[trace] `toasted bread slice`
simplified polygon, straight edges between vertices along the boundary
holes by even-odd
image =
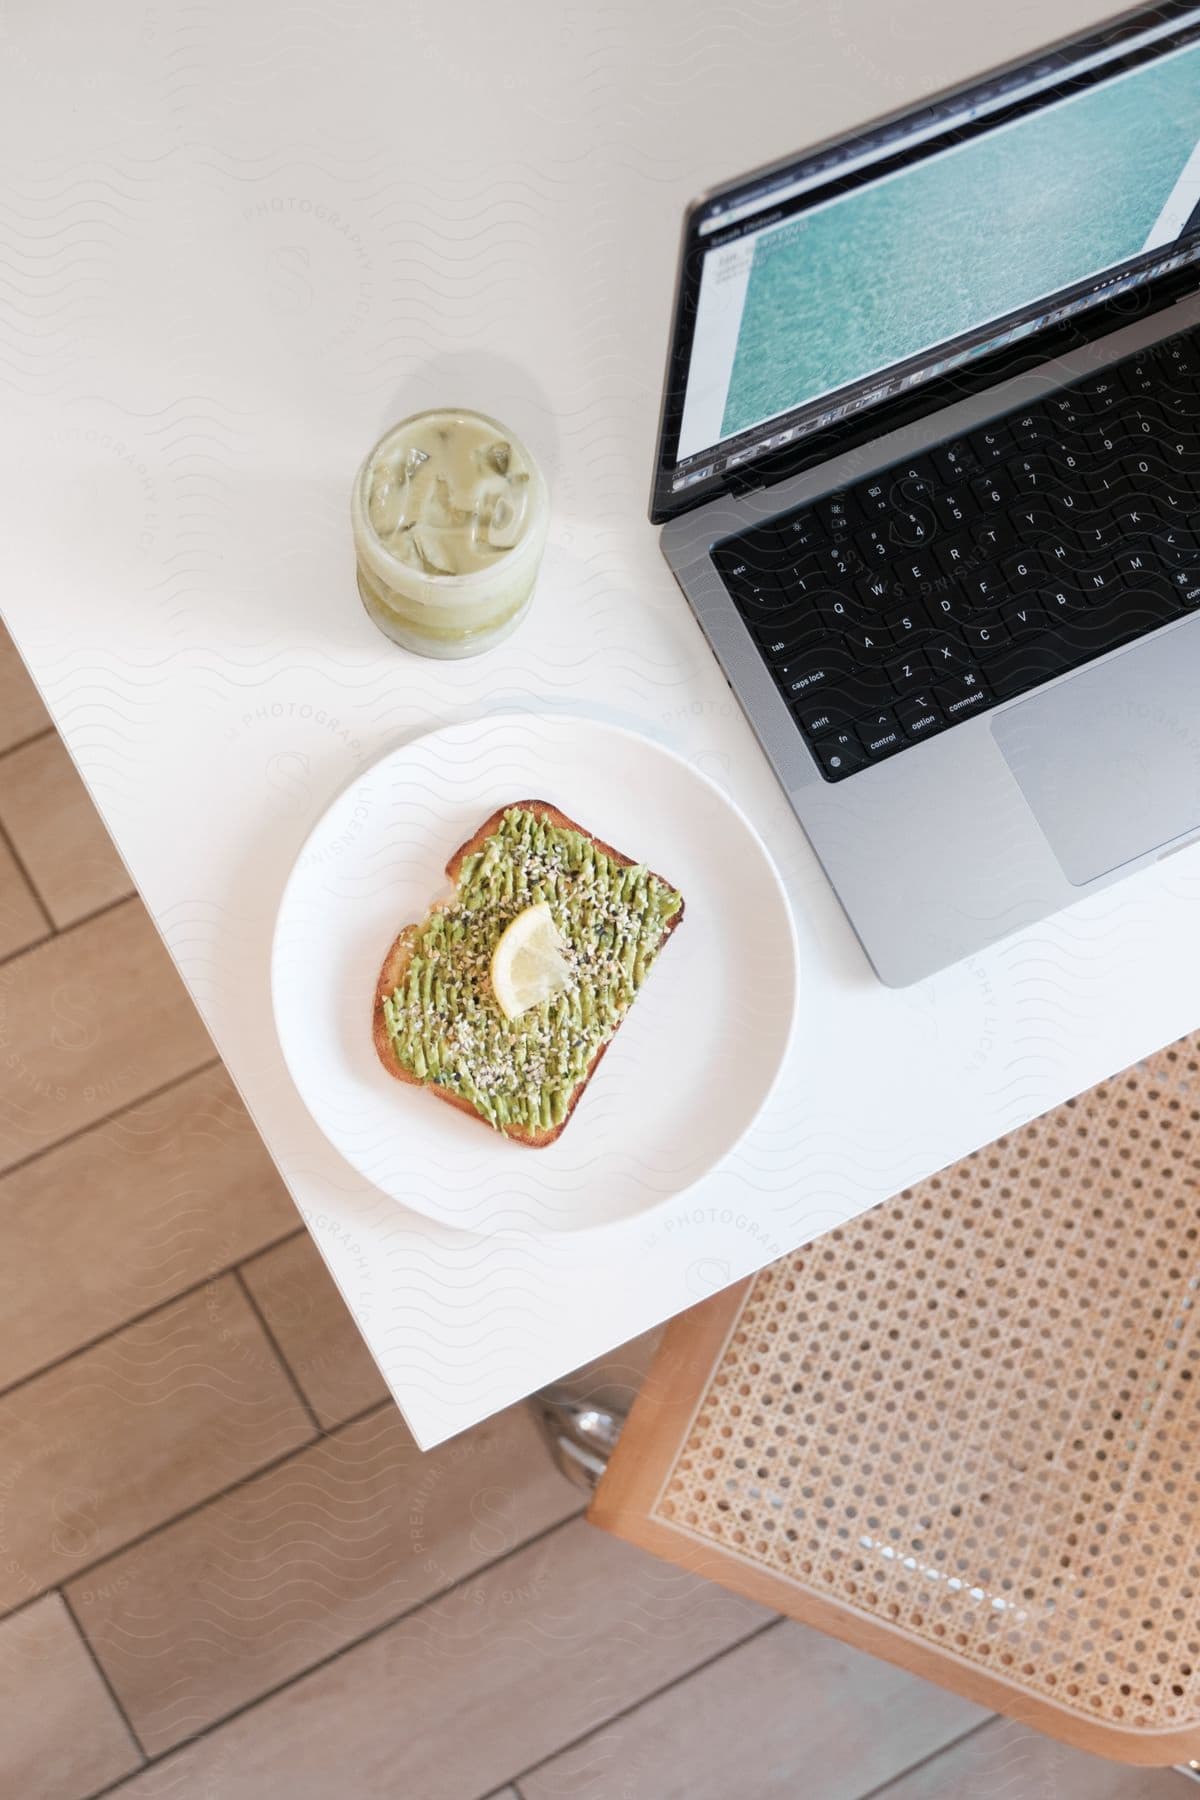
[[[405,982],[424,921],[406,926],[395,939],[384,961],[374,996],[373,1033],[377,1056],[390,1074],[403,1082],[428,1088],[435,1096],[472,1116],[516,1142],[539,1148],[555,1141],[562,1133],[622,1020],[598,1046],[584,1071],[569,1094],[563,1119],[547,1126],[516,1123],[495,1126],[469,1097],[431,1079],[420,1077],[401,1061],[389,1033],[384,1005]],[[551,803],[540,799],[517,800],[497,809],[449,859],[445,872],[452,886],[450,895],[430,908],[430,914],[453,904],[466,860],[481,851],[511,810],[526,812],[551,827],[577,834],[620,869],[637,867],[637,862],[594,836]],[[677,908],[665,921],[655,956],[683,918],[684,902],[679,898]],[[649,878],[674,892],[664,878],[648,870]]]

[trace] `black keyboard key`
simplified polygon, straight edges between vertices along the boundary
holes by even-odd
[[[966,439],[958,439],[936,448],[930,452],[930,461],[937,475],[949,485],[959,485],[980,468],[979,460]]]
[[[847,491],[839,491],[815,503],[812,509],[818,521],[829,537],[835,539],[850,532],[862,520],[856,503]]]
[[[921,639],[929,631],[930,621],[923,604],[919,602],[889,614],[886,621],[894,646],[901,649]]]
[[[1127,543],[1131,540],[1159,542],[1163,535],[1177,529],[1181,522],[1186,524],[1187,516],[1171,502],[1177,497],[1164,490],[1146,504],[1119,507],[1116,516],[1121,542]]]
[[[1128,393],[1136,397],[1146,394],[1153,395],[1158,393],[1161,385],[1159,376],[1150,360],[1144,357],[1140,357],[1131,362],[1117,367],[1114,372]]]
[[[1087,528],[1101,529],[1108,523],[1110,516],[1110,507],[1093,501],[1081,492],[1065,489],[1049,495],[1049,506],[1061,529],[1077,532]]]
[[[1048,497],[1044,495],[1028,497],[1008,512],[1008,519],[1018,538],[1019,547],[1024,548],[1040,547],[1042,540],[1061,536],[1061,527],[1059,519],[1051,509]]]
[[[1009,633],[1000,616],[987,616],[981,623],[968,623],[962,627],[962,635],[968,651],[976,658],[983,659],[995,654],[998,649],[1009,640]]]
[[[962,592],[956,583],[937,588],[927,602],[929,611],[936,624],[941,626],[965,624],[974,617],[977,609],[970,596]]]
[[[863,568],[851,544],[847,541],[842,543],[833,543],[818,553],[819,564],[827,579],[835,583],[852,581],[863,574]]]
[[[1048,481],[1052,492],[1055,484],[1088,489],[1102,471],[1107,454],[1102,447],[1085,446],[1076,442],[1048,442],[1036,460],[1049,469]],[[1027,487],[1023,487],[1018,464],[1012,470],[1014,480],[1019,492],[1045,489],[1047,482],[1037,483],[1030,480]]]
[[[1167,563],[1175,567],[1196,566],[1200,561],[1200,541],[1191,530],[1169,518],[1165,518],[1150,526],[1149,535],[1155,552]]]
[[[971,502],[969,496],[959,489],[934,495],[932,503],[934,512],[943,532],[954,533],[969,523]]]
[[[873,478],[860,486],[856,491],[856,497],[861,514],[869,522],[886,516],[890,513],[892,505],[891,490],[894,477],[890,471],[887,475]]]
[[[1014,484],[1001,469],[993,469],[985,476],[977,478],[971,482],[971,490],[978,511],[986,513],[1005,510],[1017,501],[1017,490]]]
[[[1014,444],[1021,450],[1033,449],[1055,434],[1055,427],[1048,413],[1037,410],[1028,410],[1011,417],[1008,422]]]
[[[893,567],[894,573],[902,588],[908,593],[920,593],[928,590],[941,572],[932,553],[907,550],[897,556]]]
[[[1200,570],[1185,569],[1172,571],[1169,578],[1175,597],[1184,609],[1193,610],[1200,606]]]
[[[886,709],[859,723],[857,729],[859,738],[869,757],[874,759],[888,755],[904,746],[905,737],[893,711]]]
[[[802,596],[812,596],[827,590],[829,582],[818,556],[812,553],[801,558],[789,561],[776,572],[776,585],[790,599],[796,599]]]
[[[1073,582],[1048,583],[1041,589],[1038,597],[1041,603],[1048,621],[1052,626],[1086,610],[1088,599],[1084,586]]]
[[[924,497],[938,483],[933,463],[929,456],[922,455],[897,465],[889,471],[892,479],[902,484],[905,492],[916,497]]]
[[[898,721],[910,740],[933,734],[942,728],[945,722],[939,706],[930,690],[918,690],[898,700],[893,710]]]
[[[790,546],[792,556],[795,557],[806,551],[821,547],[827,540],[827,534],[813,513],[805,511],[776,521],[776,529],[786,552]]]
[[[895,554],[895,547],[879,532],[872,530],[856,535],[852,542],[856,552],[866,568],[874,574],[888,573]]]
[[[821,693],[819,698],[794,704],[793,713],[805,731],[811,736],[816,737],[848,725],[858,716],[857,710],[834,689]]]
[[[1200,340],[1185,334],[1166,340],[1149,353],[1149,359],[1167,371],[1167,378],[1184,381],[1190,380],[1200,384]]]
[[[1035,591],[1046,579],[1046,565],[1039,555],[1021,550],[1010,555],[1002,562],[1001,571],[1008,594],[1019,595]]]
[[[996,422],[970,434],[970,442],[980,465],[985,470],[1013,455],[1017,448],[1006,425],[1001,422]]]
[[[794,700],[812,697],[827,687],[833,688],[849,679],[855,672],[854,660],[843,644],[825,646],[799,657],[789,659],[776,667],[775,676],[786,695]]]
[[[1046,610],[1037,599],[1030,596],[1024,596],[1003,606],[1000,615],[1010,639],[1027,639],[1046,630],[1050,622]]]
[[[969,598],[974,606],[987,608],[995,606],[1006,594],[1005,584],[1000,569],[993,566],[986,566],[976,571],[963,574],[958,584],[963,594]]]
[[[897,646],[891,630],[881,622],[858,627],[844,634],[844,641],[849,647],[855,659],[862,665],[873,666],[881,663],[893,654]]]
[[[828,639],[828,632],[821,615],[808,605],[804,603],[801,607],[775,615],[768,624],[756,623],[751,626],[754,637],[768,657],[774,661],[785,660],[808,646],[816,648]]]
[[[1123,584],[1114,558],[1106,563],[1076,572],[1075,580],[1086,604],[1094,608],[1096,604],[1120,592]],[[1043,590],[1041,598],[1046,599],[1048,590]]]
[[[823,738],[812,747],[827,775],[834,779],[840,779],[865,765],[867,759],[865,751],[856,734],[848,731]]]
[[[862,607],[853,593],[848,590],[844,593],[830,592],[815,603],[816,610],[827,633],[831,634],[868,627],[878,615]]]
[[[970,668],[973,660],[961,639],[947,636],[938,636],[924,643],[922,648],[937,678]]]
[[[977,670],[969,670],[935,686],[933,692],[934,698],[949,722],[953,722],[978,710],[984,710],[991,703],[991,695],[983,677]]]
[[[928,543],[936,532],[936,520],[930,506],[911,506],[903,506],[892,511],[887,522],[887,528],[890,541],[899,551],[915,550]]]
[[[1021,546],[1022,539],[1010,524],[1006,515],[999,514],[980,521],[974,532],[974,547],[977,554],[991,560],[998,560]]]
[[[934,545],[934,556],[941,574],[951,579],[957,579],[963,571],[973,566],[976,558],[972,536],[968,529],[950,537],[941,540]]]
[[[1054,428],[1060,435],[1065,436],[1086,428],[1089,416],[1076,398],[1072,390],[1067,390],[1050,397],[1044,404],[1044,409]]]
[[[1043,453],[1021,457],[1008,466],[1008,471],[1016,493],[1021,499],[1029,499],[1053,492],[1061,478],[1048,456]]]
[[[746,557],[741,550],[719,548],[713,552],[713,560],[726,586],[736,599],[748,598],[760,605],[770,605],[776,596],[783,601],[773,570]]]
[[[1115,559],[1115,569],[1128,585],[1136,586],[1140,582],[1146,581],[1162,572],[1166,566],[1161,557],[1157,556],[1149,545],[1135,542],[1118,553]]]
[[[928,686],[931,675],[931,666],[927,657],[919,650],[914,650],[886,665],[885,673],[893,688],[901,694],[910,693]]]
[[[1123,387],[1113,373],[1106,373],[1075,385],[1071,391],[1081,409],[1095,417],[1101,417],[1112,410],[1125,397]]]
[[[900,591],[892,580],[881,574],[855,584],[854,592],[860,606],[867,615],[874,615],[886,608],[892,607],[900,596]]]

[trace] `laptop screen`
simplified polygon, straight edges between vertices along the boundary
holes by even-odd
[[[1081,43],[817,157],[703,201],[689,217],[672,393],[668,391],[663,443],[670,496],[689,501],[724,486],[731,472],[902,392],[1200,257],[1200,40],[1200,13],[1163,10],[1134,34]]]

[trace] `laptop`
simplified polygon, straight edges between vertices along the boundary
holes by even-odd
[[[1167,4],[1121,18],[963,88],[705,194],[686,213],[651,509],[665,554],[880,979],[905,986],[1200,838],[1200,6]]]

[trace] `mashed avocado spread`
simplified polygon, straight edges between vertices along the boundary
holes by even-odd
[[[497,828],[463,864],[454,898],[412,929],[412,955],[404,980],[382,1003],[388,1035],[399,1063],[418,1078],[460,1093],[498,1130],[547,1129],[563,1122],[573,1091],[584,1078],[596,1052],[617,1031],[660,947],[668,924],[683,904],[680,894],[642,865],[622,866],[578,832],[553,826],[523,808],[509,808]],[[488,967],[494,946],[507,925],[526,905],[548,902],[565,945],[572,977],[567,991],[509,1021],[492,996]]]

